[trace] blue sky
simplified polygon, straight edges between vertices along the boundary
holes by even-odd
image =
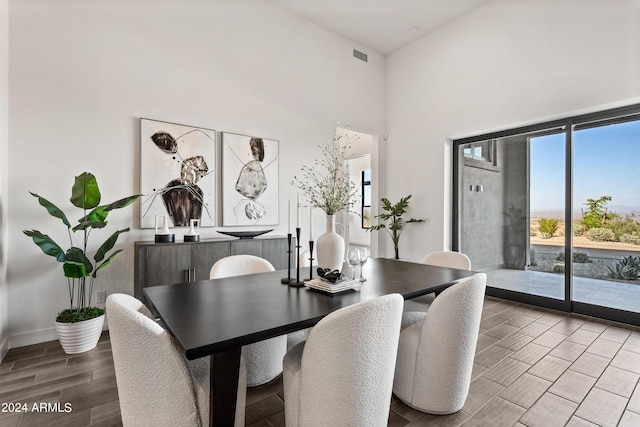
[[[635,208],[640,214],[640,121],[624,123],[574,132],[574,209],[579,210],[588,198],[596,199],[604,195],[612,196],[611,206],[622,206]],[[531,139],[530,158],[531,210],[564,210],[564,184],[565,164],[564,133]]]

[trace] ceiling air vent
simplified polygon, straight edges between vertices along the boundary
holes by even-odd
[[[368,62],[367,58],[368,58],[366,54],[355,49],[353,49],[353,56],[356,58],[361,60],[365,62]]]

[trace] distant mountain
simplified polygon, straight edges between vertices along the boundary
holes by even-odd
[[[564,219],[564,210],[560,209],[544,209],[540,210],[531,210],[531,218],[549,218]],[[634,213],[640,216],[640,207],[635,207],[619,205],[613,205],[608,207],[608,212],[612,212],[617,214],[621,216],[625,216]],[[578,209],[574,209],[573,218],[576,219],[581,219],[581,212],[580,208],[576,208]]]

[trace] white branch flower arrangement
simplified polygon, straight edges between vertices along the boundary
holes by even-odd
[[[346,156],[351,147],[350,140],[342,141],[343,135],[337,135],[321,149],[323,156],[320,160],[316,159],[313,167],[305,166],[301,167],[302,179],[295,176],[292,184],[302,190],[312,207],[321,209],[328,215],[334,215],[343,210],[348,210],[356,203],[358,191],[355,183],[350,180],[349,168],[346,162]]]

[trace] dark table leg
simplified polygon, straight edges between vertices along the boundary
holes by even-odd
[[[210,426],[233,426],[235,418],[237,394],[241,352],[241,347],[236,347],[223,352],[213,354],[211,357],[210,382]]]

